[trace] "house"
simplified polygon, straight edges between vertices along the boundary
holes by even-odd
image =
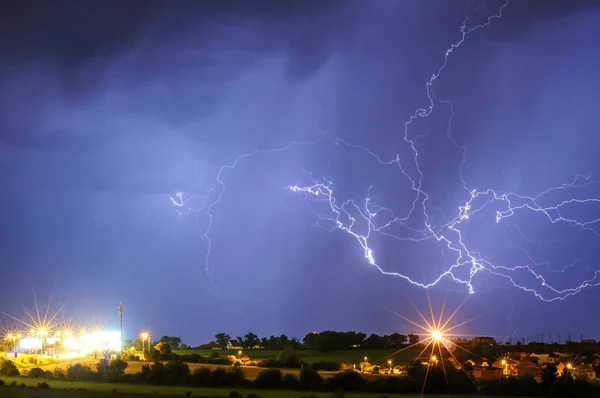
[[[197,347],[199,348],[197,349],[206,350],[206,349],[219,350],[223,348],[218,344],[214,343],[211,343],[207,344],[203,344]]]
[[[466,345],[470,344],[470,341],[468,339],[464,338],[457,338],[452,340],[451,341],[451,342],[457,345]]]
[[[596,372],[592,364],[579,364],[575,365],[571,371],[575,379],[592,380],[596,380]]]
[[[534,378],[537,382],[541,382],[542,368],[528,358],[525,358],[516,366],[517,374],[520,377],[529,376]]]
[[[566,370],[570,371],[574,379],[579,379],[596,380],[596,372],[592,364],[574,364],[570,362],[561,362],[557,367],[557,371],[556,373],[558,377],[561,377]]]
[[[496,344],[496,342],[494,338],[490,337],[475,337],[471,339],[471,344],[474,345],[487,345]]]
[[[596,343],[597,342],[593,339],[582,339],[581,342],[581,344],[591,344],[595,345]]]
[[[525,358],[528,357],[529,354],[526,353],[522,351],[520,352],[513,352],[508,354],[508,357],[513,360],[520,361]]]
[[[476,367],[471,373],[476,380],[492,380],[504,377],[503,376],[503,370],[498,368],[490,367]]]
[[[542,365],[550,363],[554,363],[554,358],[553,356],[552,358],[550,354],[543,353],[537,354],[538,353],[534,353],[530,355],[530,358],[537,358],[538,364]]]
[[[242,344],[239,341],[235,340],[229,340],[226,348],[228,350],[242,350],[243,348]]]
[[[572,357],[572,354],[568,353],[555,352],[552,354],[558,358],[562,358],[563,359]]]
[[[514,377],[518,376],[517,366],[520,362],[511,358],[507,357],[508,358],[503,358],[496,361],[492,363],[492,367],[504,370],[503,371],[503,376],[509,376]]]

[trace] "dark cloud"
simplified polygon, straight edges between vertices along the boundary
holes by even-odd
[[[600,8],[600,2],[593,0],[577,0],[573,1],[555,0],[536,0],[532,1],[510,1],[503,14],[502,20],[502,24],[493,24],[481,34],[486,40],[493,41],[502,41],[504,42],[525,40],[530,34],[534,26],[545,21],[553,19],[570,17],[575,14],[588,12],[594,9]],[[494,7],[505,2],[502,0],[495,0]]]
[[[106,1],[92,1],[84,3],[77,1],[42,2],[22,1],[5,2],[0,18],[0,34],[3,38],[0,48],[4,64],[20,62],[52,62],[57,63],[62,86],[75,102],[82,100],[82,94],[99,89],[102,85],[104,76],[110,65],[129,53],[146,38],[154,45],[177,39],[179,46],[186,43],[209,52],[204,60],[211,63],[210,52],[229,51],[236,48],[254,52],[256,56],[265,51],[287,48],[293,63],[304,63],[290,66],[293,76],[303,77],[322,65],[331,49],[323,45],[332,31],[339,28],[335,15],[351,9],[351,5],[335,1],[322,2],[312,1],[259,1],[247,2],[231,1],[209,2],[183,1],[133,1],[128,2]],[[249,26],[251,31],[247,31],[234,42],[227,41],[224,47],[219,46],[219,37],[223,32],[241,25]],[[303,57],[310,57],[312,61],[304,62]]]

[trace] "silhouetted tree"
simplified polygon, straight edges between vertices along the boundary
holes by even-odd
[[[419,342],[419,336],[411,333],[412,334],[408,334],[409,344],[411,345],[415,344]]]
[[[216,343],[220,345],[222,349],[225,349],[227,347],[228,343],[231,339],[230,335],[229,335],[225,333],[219,333],[215,335],[215,339]]]
[[[251,332],[248,332],[244,337],[244,342],[246,347],[251,348],[255,347],[256,346],[260,343],[260,340],[257,335]]]
[[[174,336],[167,336],[165,335],[160,338],[159,342],[163,342],[168,343],[171,348],[174,349],[179,349],[180,345],[181,345],[182,339],[178,337]]]

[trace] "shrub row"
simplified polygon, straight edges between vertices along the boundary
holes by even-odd
[[[144,353],[147,359],[154,362],[161,361],[172,361],[177,360],[189,363],[221,365],[232,365],[236,360],[234,356],[228,356],[224,357],[220,356],[218,352],[214,352],[209,356],[203,356],[196,353],[177,354],[168,349],[162,352],[152,349]],[[268,359],[255,362],[251,361],[257,366],[267,368],[292,368],[297,369],[303,367],[303,362],[295,349],[290,346],[286,346],[279,354],[277,359]],[[333,361],[319,361],[319,362],[308,364],[304,363],[305,366],[310,366],[313,370],[332,371],[339,371],[342,367],[342,363]],[[130,356],[128,360],[139,360],[139,357],[134,356]]]
[[[445,371],[440,367],[427,369],[421,365],[410,367],[407,376],[382,376],[370,381],[354,371],[341,372],[325,380],[312,368],[304,367],[297,378],[294,374],[284,374],[278,369],[267,369],[260,372],[254,382],[246,379],[240,366],[233,366],[229,369],[219,368],[212,370],[208,368],[199,368],[191,372],[189,366],[181,360],[172,360],[165,363],[157,362],[143,365],[141,372],[133,374],[125,374],[127,363],[119,360],[107,361],[101,359],[94,370],[88,365],[76,364],[71,365],[64,371],[58,368],[53,372],[47,372],[35,367],[29,373],[29,377],[81,381],[121,382],[156,385],[181,385],[203,387],[223,387],[273,389],[282,389],[304,391],[344,391],[417,394],[422,392],[428,394],[474,394],[514,396],[546,396],[596,397],[600,395],[600,386],[581,380],[575,380],[567,373],[557,379],[554,372],[544,372],[542,383],[536,383],[532,377],[512,378],[489,381],[475,385],[465,372],[446,367]],[[0,366],[0,374],[4,371],[14,375],[10,361],[4,361]]]

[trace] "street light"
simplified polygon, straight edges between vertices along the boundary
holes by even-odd
[[[391,359],[387,361],[388,363],[388,365],[390,369],[391,372],[392,368],[392,361]]]
[[[13,344],[14,346],[14,337],[12,333],[8,333],[6,336],[6,340],[11,341]]]
[[[238,357],[240,357],[241,359],[242,351],[243,350],[239,350],[238,353]]]
[[[45,342],[45,338],[48,334],[48,331],[44,328],[40,328],[37,332],[40,337],[41,337],[42,349],[42,355],[44,352]]]
[[[145,341],[146,343],[147,339],[148,341],[150,336],[148,332],[143,332],[140,334],[140,338],[142,342],[142,351],[145,352]]]
[[[17,333],[15,341],[15,358],[17,354],[17,345],[20,340],[21,340],[22,336],[22,334],[21,333]]]
[[[364,358],[364,362],[367,362],[368,361],[368,357],[366,355]]]

